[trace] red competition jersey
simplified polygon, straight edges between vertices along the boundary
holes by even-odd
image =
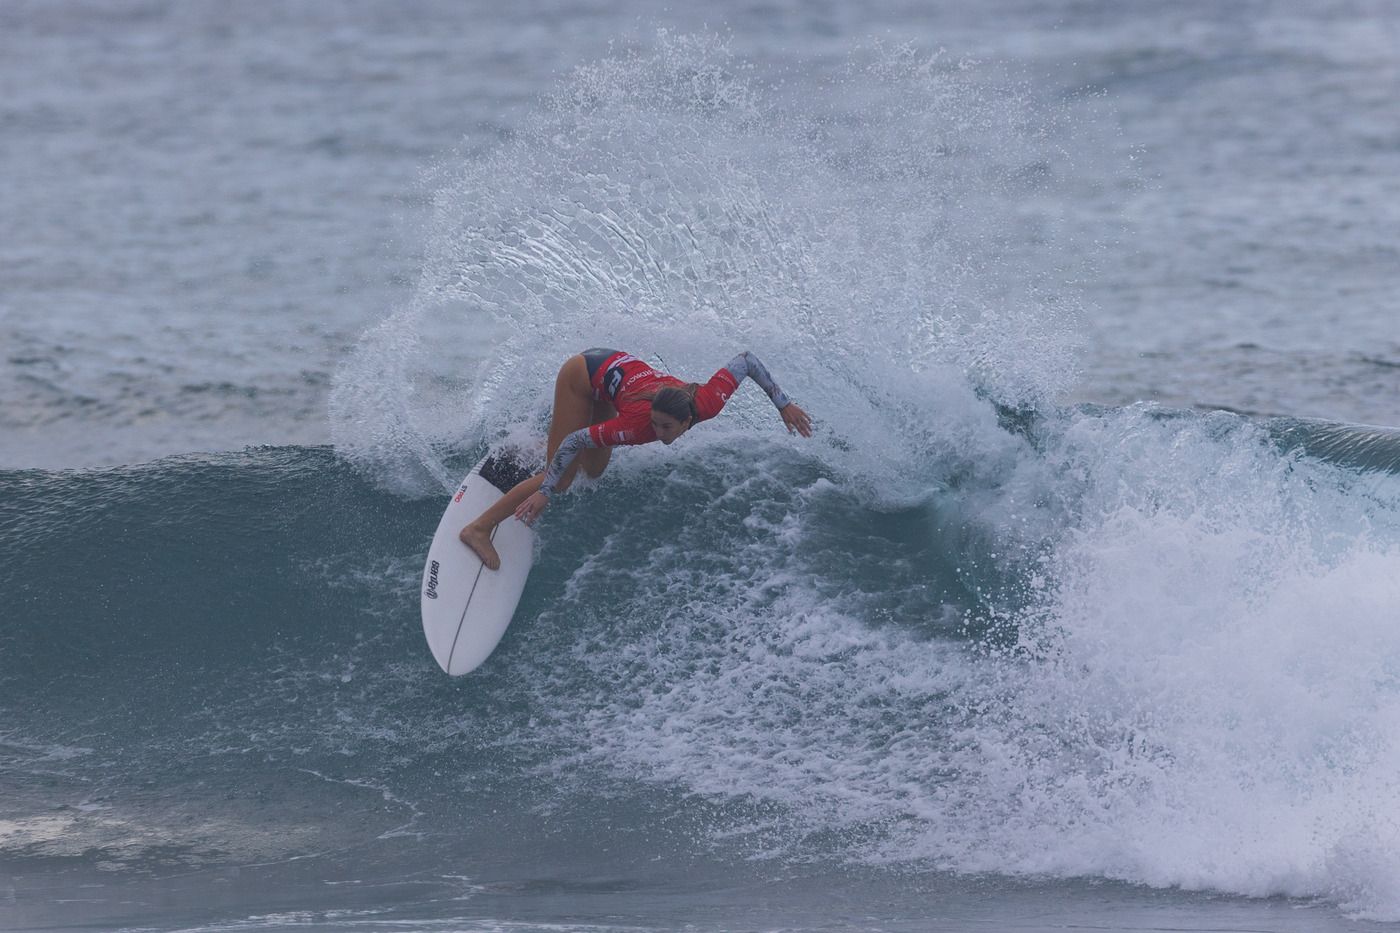
[[[591,382],[595,398],[609,400],[619,412],[614,418],[589,427],[591,440],[598,447],[645,444],[657,439],[651,424],[651,399],[658,390],[667,387],[683,387],[687,384],[674,376],[656,371],[647,363],[629,354],[619,352],[608,358],[595,372]],[[708,420],[718,414],[738,386],[738,381],[727,368],[721,368],[695,393],[694,400],[698,421]]]

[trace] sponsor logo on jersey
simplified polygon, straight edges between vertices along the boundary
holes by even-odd
[[[439,598],[436,592],[439,580],[440,562],[435,560],[431,562],[429,574],[429,579],[425,594],[427,598],[434,599]]]
[[[615,365],[604,374],[604,387],[607,394],[611,397],[615,398],[623,380],[624,374],[622,369],[619,365]]]

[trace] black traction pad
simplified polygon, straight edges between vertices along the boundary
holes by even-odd
[[[481,465],[479,475],[504,494],[520,482],[531,477],[534,473],[515,458],[516,451],[507,450],[491,454]]]

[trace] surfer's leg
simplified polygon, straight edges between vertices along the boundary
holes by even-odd
[[[567,436],[595,422],[593,418],[597,405],[604,404],[611,410],[611,404],[595,402],[584,356],[579,355],[569,359],[561,369],[556,381],[555,399],[547,445],[546,463],[551,462]],[[580,466],[590,463],[590,455],[599,451],[585,450],[565,472],[555,488],[558,493],[568,489]]]
[[[582,354],[569,358],[561,368],[556,381],[555,401],[547,449],[548,459],[552,459],[566,435],[589,424],[594,411],[594,403],[585,360]],[[545,474],[542,472],[519,483],[483,513],[459,532],[459,539],[474,550],[488,569],[499,569],[499,557],[490,539],[497,524],[513,514],[517,507],[541,488]],[[558,484],[557,491],[566,490],[579,465],[576,461]]]
[[[512,514],[519,505],[540,488],[545,475],[541,473],[520,482],[470,524],[463,527],[459,533],[459,540],[473,549],[488,569],[495,570],[500,567],[500,560],[491,540],[492,534],[499,523]]]
[[[595,479],[602,475],[610,460],[612,451],[610,447],[584,449],[579,456],[579,460],[585,473],[591,478]],[[595,400],[592,406],[592,424],[599,424],[616,416],[617,412],[613,405],[605,400]]]

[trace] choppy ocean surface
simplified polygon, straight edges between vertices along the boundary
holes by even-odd
[[[1400,126],[1400,15],[1390,3],[1083,3],[1004,0],[989,4],[731,4],[662,11],[640,3],[400,4],[8,3],[0,13],[0,729],[0,929],[43,930],[1386,930],[1400,922]],[[787,437],[760,392],[745,386],[724,416],[675,444],[620,451],[603,480],[551,507],[519,614],[494,657],[469,678],[442,676],[423,645],[416,602],[421,563],[450,487],[491,444],[539,437],[559,361],[595,344],[622,346],[693,379],[751,348],[819,423],[812,441]]]

